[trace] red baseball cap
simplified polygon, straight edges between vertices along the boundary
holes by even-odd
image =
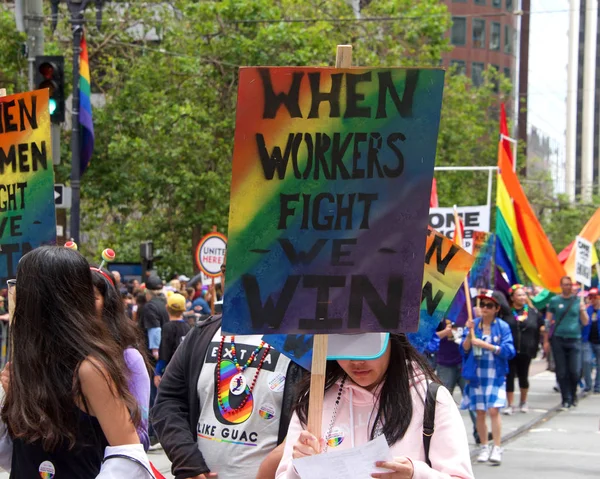
[[[499,301],[498,300],[494,295],[494,291],[492,290],[482,290],[476,297],[476,298],[481,299],[488,299],[492,301],[498,305],[500,305]]]
[[[588,296],[597,296],[599,292],[598,288],[591,288],[588,292]]]

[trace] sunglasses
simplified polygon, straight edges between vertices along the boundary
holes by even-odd
[[[480,306],[482,309],[494,309],[498,306],[495,303],[491,302],[482,302],[481,301]]]

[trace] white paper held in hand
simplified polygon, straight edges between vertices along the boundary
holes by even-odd
[[[365,444],[354,448],[334,451],[303,458],[293,460],[294,467],[302,479],[346,479],[350,478],[357,479],[370,479],[373,472],[392,472],[388,470],[375,467],[375,461],[392,461],[392,456],[384,434]]]

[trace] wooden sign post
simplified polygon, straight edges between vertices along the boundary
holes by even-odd
[[[308,431],[318,438],[321,438],[322,432],[321,428],[324,396],[326,364],[327,360],[328,335],[324,334],[319,334],[314,337],[312,362],[308,417],[307,423]],[[352,45],[338,45],[336,55],[336,68],[350,68],[352,63]]]

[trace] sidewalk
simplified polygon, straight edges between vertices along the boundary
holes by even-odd
[[[555,413],[551,418],[505,445],[502,464],[499,468],[486,464],[474,464],[473,469],[477,479],[497,479],[506,478],[583,479],[598,477],[600,454],[598,447],[599,429],[598,425],[600,405],[600,395],[589,395],[579,400],[578,406],[567,411]]]

